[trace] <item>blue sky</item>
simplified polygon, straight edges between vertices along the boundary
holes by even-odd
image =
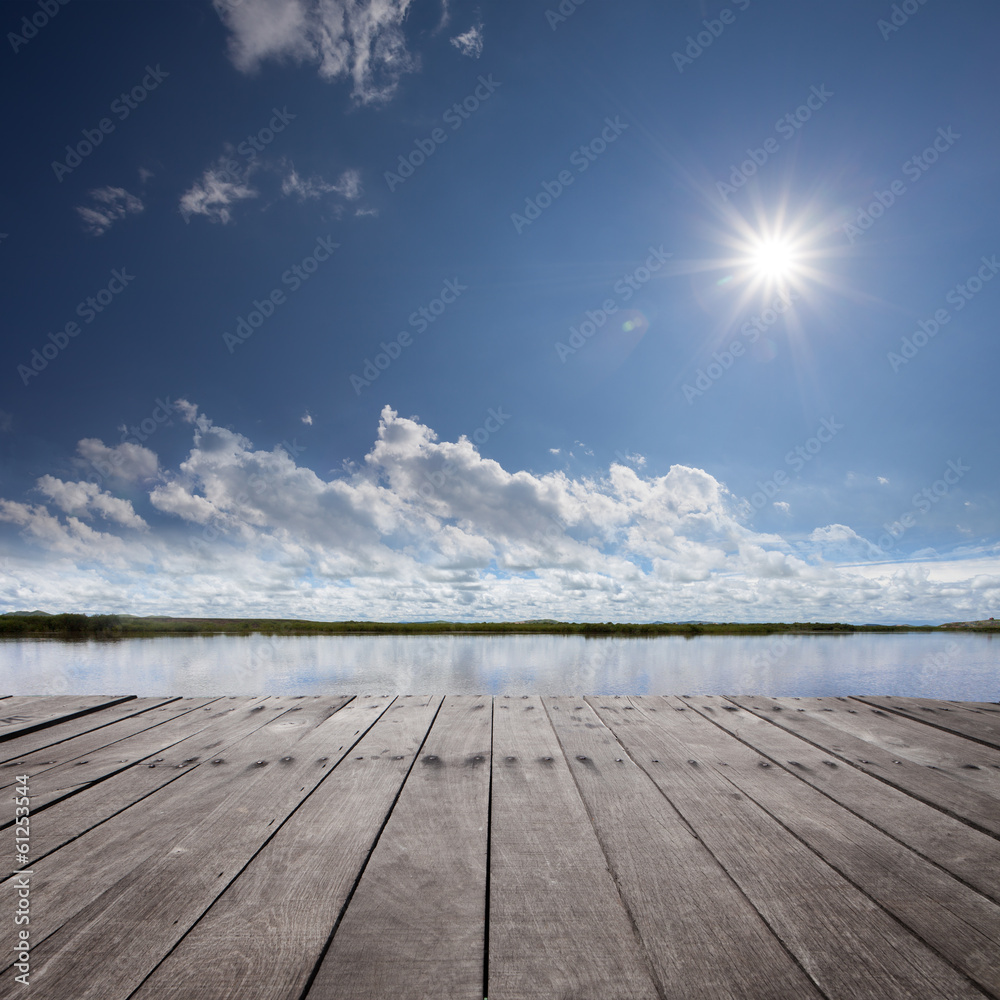
[[[206,0],[148,4],[46,0],[3,4],[4,183],[0,251],[5,283],[0,410],[0,604],[6,609],[384,619],[768,620],[937,621],[989,617],[1000,604],[996,380],[999,259],[995,47],[1000,11],[983,1],[795,2],[464,3],[457,0]]]

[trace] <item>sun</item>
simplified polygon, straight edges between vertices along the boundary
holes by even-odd
[[[768,282],[785,283],[794,275],[797,269],[798,258],[794,244],[790,239],[779,237],[760,241],[749,253],[749,263],[756,276]]]

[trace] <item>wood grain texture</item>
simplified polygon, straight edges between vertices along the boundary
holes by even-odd
[[[229,781],[210,796],[197,794],[199,779],[211,773],[213,764],[192,769],[188,775],[187,828],[179,838],[124,865],[124,874],[32,950],[32,1000],[81,1000],[128,995],[138,987],[332,767],[331,762],[371,726],[392,699],[384,697],[367,702],[356,700],[335,713],[334,699],[303,699],[296,718],[291,711],[251,735],[245,743],[266,754],[256,761],[232,747],[215,770]]]
[[[318,961],[432,722],[441,698],[404,697],[397,699],[355,746],[348,748],[346,755],[134,995],[134,1000],[184,1000],[196,996],[264,1000],[298,1000]]]
[[[658,716],[692,753],[736,789],[749,797],[866,895],[875,901],[949,962],[993,994],[1000,996],[1000,907],[851,812],[761,754],[738,741],[696,711],[675,711],[682,706],[680,699],[643,699],[660,709]]]
[[[995,749],[1000,749],[1000,719],[996,712],[997,706],[985,706],[978,708],[959,706],[963,711],[930,699],[891,697],[857,696],[855,700],[897,713],[925,724],[935,726],[988,745]]]
[[[61,744],[67,740],[157,708],[181,700],[178,696],[151,698],[136,698],[84,715],[50,725],[41,730],[10,738],[0,744],[0,776],[8,774],[6,768],[21,755],[35,753],[47,747]],[[4,705],[0,701],[0,714],[4,714]],[[214,699],[204,698],[205,703]]]
[[[822,748],[839,761],[880,779],[938,808],[952,816],[994,835],[1000,835],[1000,810],[993,796],[963,786],[948,775],[883,750],[803,711],[788,709],[773,699],[754,696],[732,696],[730,701]]]
[[[95,814],[101,817],[97,825],[78,827],[76,839],[33,864],[32,940],[38,944],[156,853],[165,853],[190,831],[207,806],[214,806],[230,782],[233,770],[242,771],[264,757],[293,744],[300,735],[326,719],[326,704],[311,712],[302,709],[302,700],[291,699],[236,699],[249,704],[219,718],[210,735],[199,734],[171,749],[152,765],[143,763],[41,813],[46,821],[33,827],[32,842],[68,836],[72,820],[87,822]],[[150,782],[143,799],[133,799],[137,783]],[[107,805],[125,803],[112,817],[103,814]],[[53,815],[67,826],[49,827]]]
[[[543,700],[615,878],[656,975],[662,995],[677,1000],[787,1000],[818,999],[821,995],[695,833],[582,699],[548,697]]]
[[[158,789],[171,783],[226,741],[234,741],[263,726],[294,706],[294,701],[267,697],[226,699],[195,711],[208,720],[209,733],[199,739],[200,729],[149,761],[128,769],[98,784],[84,789],[44,810],[44,823],[34,824],[30,849],[35,862],[98,826]],[[168,729],[181,724],[181,720],[172,720],[164,724]]]
[[[908,930],[904,928],[756,804],[698,756],[683,739],[690,731],[687,718],[661,699],[632,698],[587,700],[668,798],[825,995],[880,1000],[911,1000],[915,997],[979,1000],[979,991]],[[840,942],[835,953],[828,947],[831,938]]]
[[[539,697],[496,698],[494,709],[490,892],[489,996],[514,1000],[605,1000],[610,994],[621,1000],[656,1000],[657,991],[646,959],[549,720]]]
[[[13,697],[0,703],[0,744],[16,737],[81,715],[90,713],[134,699],[133,695],[121,696],[37,696]]]
[[[468,696],[447,696],[445,700],[307,994],[309,1000],[382,1000],[396,996],[412,1000],[475,1000],[483,995],[492,699]]]
[[[1000,903],[1000,841],[854,768],[838,764],[829,754],[782,728],[719,697],[693,696],[683,699],[683,705],[699,713],[779,766],[982,893],[996,903]]]
[[[30,773],[32,811],[36,812],[61,798],[120,771],[210,725],[208,714],[195,711],[216,699],[198,698],[177,700],[119,720],[32,753],[22,754],[18,759],[5,764],[0,772],[0,794],[13,785],[15,773]],[[163,728],[163,724],[172,720],[178,721],[175,727]]]
[[[801,709],[807,714],[877,746],[897,758],[902,757],[919,765],[943,772],[960,784],[967,784],[972,788],[995,797],[1000,796],[1000,752],[964,737],[852,699],[842,698],[803,698],[772,699],[787,711]]]

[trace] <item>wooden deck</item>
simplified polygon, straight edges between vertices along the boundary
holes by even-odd
[[[759,1000],[1000,998],[1000,705],[897,698],[383,696],[226,698],[12,697],[0,700],[0,774],[5,870],[0,917],[0,996],[46,1000],[198,998],[550,1000]],[[28,865],[15,861],[14,798],[27,774],[31,811]],[[22,930],[29,931],[27,964],[14,947]]]

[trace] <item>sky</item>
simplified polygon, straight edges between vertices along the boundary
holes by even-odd
[[[0,6],[4,146],[0,249],[4,288],[0,377],[0,610],[392,620],[762,621],[937,622],[988,618],[1000,609],[1000,522],[996,379],[1000,276],[996,42],[1000,8],[984,0],[651,2],[438,0],[37,0]]]

